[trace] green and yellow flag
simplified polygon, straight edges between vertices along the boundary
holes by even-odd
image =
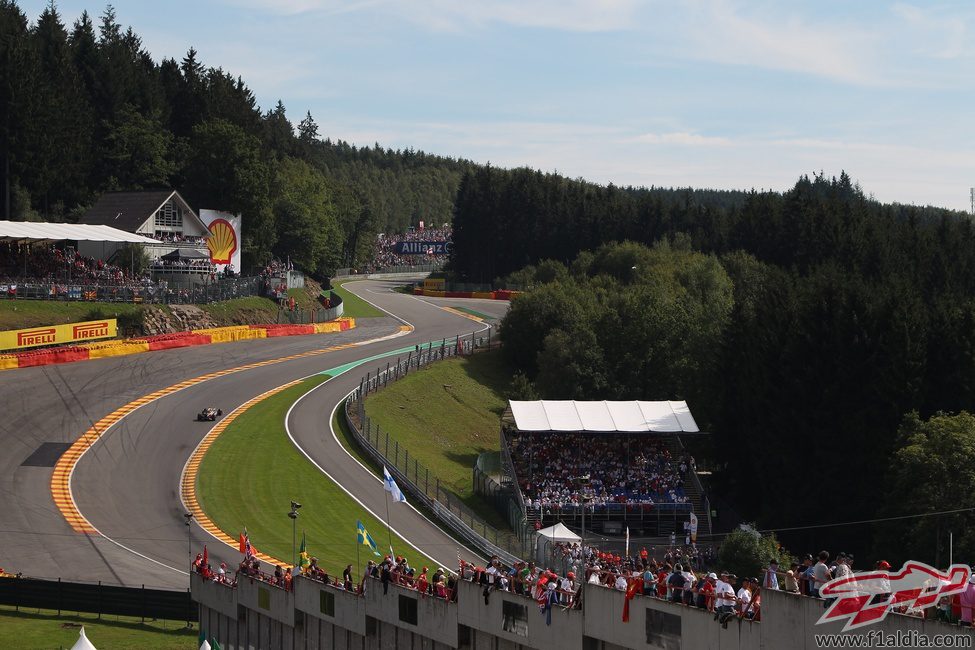
[[[298,568],[302,573],[306,572],[311,563],[306,548],[306,542],[304,530],[299,551]]]
[[[361,521],[357,521],[357,540],[359,544],[369,547],[376,556],[380,556],[376,543],[366,530]]]

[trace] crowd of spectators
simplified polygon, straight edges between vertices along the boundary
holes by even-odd
[[[693,458],[674,459],[662,440],[623,434],[587,435],[575,433],[525,433],[509,431],[507,437],[517,479],[527,507],[543,512],[587,504],[595,508],[612,504],[690,504],[683,488],[687,473],[692,468]]]
[[[53,246],[35,246],[25,249],[15,244],[0,244],[0,284],[9,286],[31,281],[80,284],[87,286],[98,286],[141,285],[147,278],[143,276],[134,277],[126,268],[106,263],[105,261],[82,255],[74,251]]]
[[[209,259],[166,259],[161,258],[154,260],[151,264],[151,269],[168,272],[181,272],[205,274],[209,274],[214,272],[215,268]]]
[[[408,232],[395,234],[381,233],[377,236],[373,249],[372,258],[366,266],[365,272],[375,272],[380,269],[399,266],[418,266],[434,264],[440,262],[445,261],[448,256],[445,252],[438,252],[436,247],[432,247],[422,254],[403,254],[397,253],[397,246],[404,242],[421,242],[444,243],[452,241],[452,229],[448,223],[440,227],[411,228]]]
[[[169,243],[187,243],[197,245],[202,245],[206,243],[206,238],[201,236],[191,236],[180,233],[173,233],[158,231],[152,235],[143,235],[162,242]]]

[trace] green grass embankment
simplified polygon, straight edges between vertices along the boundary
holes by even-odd
[[[499,419],[506,406],[505,394],[510,384],[510,372],[499,351],[487,351],[470,357],[454,358],[435,363],[394,383],[366,398],[366,411],[369,417],[418,460],[449,489],[496,527],[508,527],[507,521],[488,503],[473,493],[472,469],[479,453],[500,451]]]
[[[304,530],[307,536],[307,548],[333,576],[340,575],[346,564],[356,564],[357,549],[362,566],[370,559],[376,559],[367,548],[356,544],[356,521],[361,520],[382,552],[389,546],[385,524],[372,516],[322,473],[293,446],[284,429],[285,413],[304,392],[327,380],[327,376],[317,376],[262,401],[235,420],[216,440],[202,461],[197,482],[197,496],[205,512],[223,531],[235,537],[245,526],[252,542],[258,550],[284,561],[290,561],[292,554],[292,524],[287,515],[292,499],[302,504],[298,526],[298,543]],[[391,540],[395,551],[413,558],[420,555],[394,534]],[[382,492],[382,485],[377,482],[374,489]]]
[[[18,611],[11,607],[0,607],[0,647],[28,650],[49,650],[61,648],[70,648],[78,641],[80,628],[83,624],[88,640],[99,649],[182,650],[198,647],[198,624],[188,629],[185,622],[155,620],[142,623],[140,618],[132,617],[102,616],[100,621],[96,614],[63,614],[59,617],[55,611],[22,608]]]
[[[344,280],[333,284],[332,290],[342,298],[344,307],[344,315],[353,318],[365,318],[386,316],[386,314],[354,294],[344,287],[344,284],[355,280]]]
[[[88,302],[69,302],[38,300],[12,300],[0,299],[0,330],[20,329],[48,325],[54,325],[106,318],[133,318],[141,322],[142,306],[130,303]]]

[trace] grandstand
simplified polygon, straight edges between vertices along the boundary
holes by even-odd
[[[669,537],[672,532],[684,541],[685,525],[693,511],[698,518],[698,535],[710,535],[709,506],[694,469],[694,462],[681,443],[679,435],[701,433],[685,401],[597,401],[542,401],[510,401],[501,422],[502,484],[511,489],[525,517],[534,525],[545,526],[561,521],[572,528],[619,535],[628,527],[632,535],[648,537]]]

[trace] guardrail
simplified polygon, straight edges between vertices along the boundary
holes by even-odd
[[[20,282],[11,280],[0,284],[0,298],[42,300],[180,304],[200,304],[236,298],[263,295],[266,284],[265,278],[257,277],[241,278],[235,277],[218,279],[204,284],[189,283],[184,286],[176,281],[136,284],[89,284],[60,280]]]
[[[436,264],[416,265],[408,265],[384,267],[373,269],[367,269],[359,270],[348,267],[336,269],[333,278],[340,278],[371,275],[376,274],[407,274],[424,273],[438,271],[442,269],[445,262]]]
[[[186,620],[188,624],[197,620],[198,609],[191,599],[190,590],[170,590],[141,587],[127,587],[101,583],[90,583],[30,578],[0,578],[0,604],[11,606],[56,610],[60,616],[62,611],[94,613],[100,615],[140,616],[144,619]]]
[[[367,395],[433,362],[460,355],[467,355],[493,346],[490,327],[486,336],[474,333],[419,346],[405,358],[400,357],[364,377],[359,386],[345,402],[345,419],[356,441],[374,461],[385,466],[405,490],[429,509],[459,537],[488,556],[497,555],[509,564],[531,554],[534,542],[534,533],[525,522],[521,530],[510,533],[499,531],[482,519],[457,497],[441,485],[440,479],[398,443],[371,421],[365,412],[364,399]]]

